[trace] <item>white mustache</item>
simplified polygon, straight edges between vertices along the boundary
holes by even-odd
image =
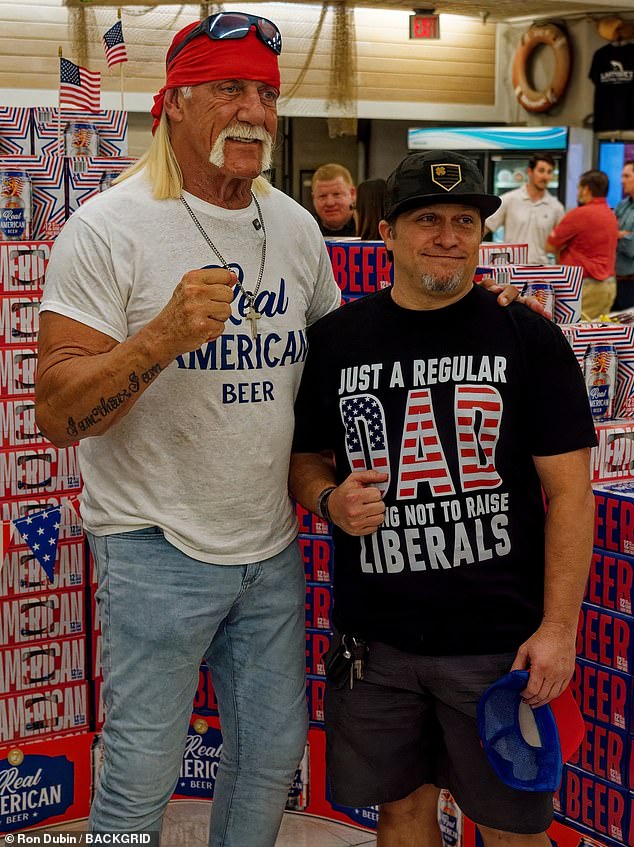
[[[273,143],[271,135],[262,127],[236,121],[223,129],[219,134],[210,152],[209,159],[210,163],[218,167],[224,167],[224,145],[227,139],[234,138],[249,141],[253,140],[262,142],[262,172],[270,169]]]

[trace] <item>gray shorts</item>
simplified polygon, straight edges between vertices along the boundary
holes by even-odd
[[[490,684],[510,670],[515,654],[502,654],[487,656],[422,656],[401,651],[381,643],[371,642],[365,668],[365,678],[350,689],[349,683],[337,684],[329,680],[326,685],[325,714],[327,741],[327,769],[332,797],[337,804],[353,807],[369,806],[402,799],[425,783],[432,783],[450,790],[463,812],[476,823],[504,831],[521,834],[536,834],[545,831],[553,820],[552,793],[519,791],[506,786],[493,772],[481,747],[477,727],[477,703],[482,693]],[[330,653],[340,642],[335,638]]]

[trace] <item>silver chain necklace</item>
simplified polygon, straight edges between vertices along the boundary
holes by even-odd
[[[262,229],[263,237],[260,265],[256,285],[253,292],[247,291],[238,280],[237,285],[247,301],[249,307],[246,318],[250,323],[252,339],[256,339],[258,335],[257,322],[262,316],[256,309],[254,305],[262,280],[265,266],[267,239],[264,221],[261,209],[255,194],[251,191],[251,195],[257,209],[259,229]],[[181,193],[180,199],[192,220],[207,243],[226,270],[232,270],[205,230],[188,203]]]

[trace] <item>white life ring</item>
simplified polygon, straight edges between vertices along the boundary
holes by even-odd
[[[514,55],[512,71],[512,82],[515,95],[523,108],[530,112],[546,112],[560,100],[569,82],[571,70],[571,50],[567,34],[554,24],[534,25],[522,37]],[[555,68],[553,76],[545,90],[537,91],[531,87],[527,75],[527,61],[539,44],[545,44],[553,49],[555,56]]]

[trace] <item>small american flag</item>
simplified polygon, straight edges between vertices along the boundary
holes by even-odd
[[[103,36],[103,43],[107,61],[109,67],[128,61],[126,48],[124,40],[121,21],[117,21]]]
[[[28,515],[14,520],[13,523],[20,533],[24,541],[29,547],[37,560],[44,570],[50,582],[54,580],[55,567],[61,517],[61,507],[57,506],[38,513]]]
[[[66,107],[83,111],[95,112],[100,110],[100,73],[87,70],[64,58],[60,58],[60,108]]]

